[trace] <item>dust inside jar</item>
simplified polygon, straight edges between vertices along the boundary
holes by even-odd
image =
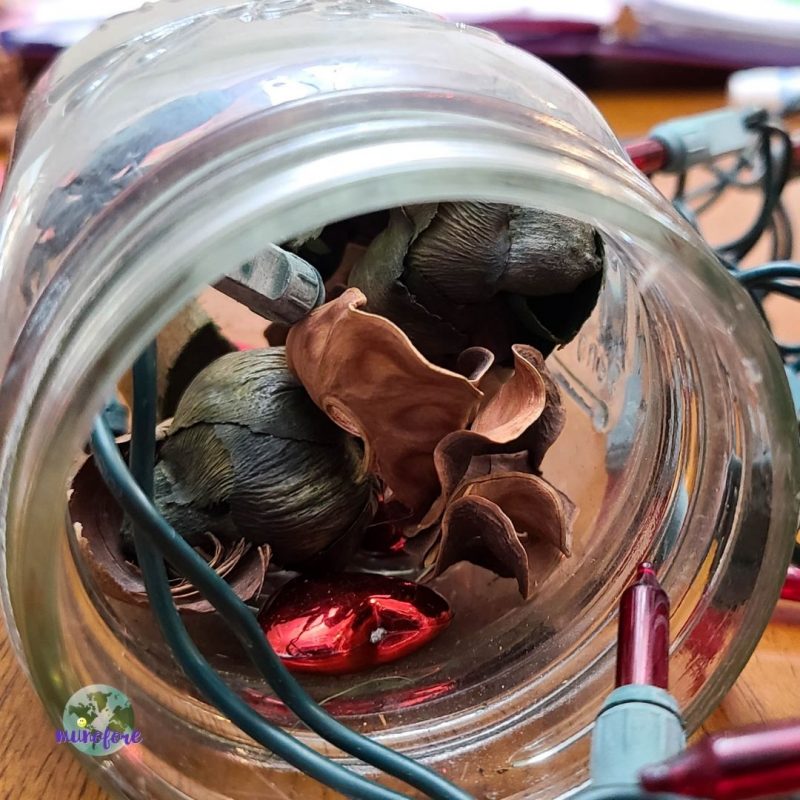
[[[271,645],[289,668],[305,673],[316,697],[337,697],[342,713],[362,713],[377,685],[386,708],[413,705],[454,689],[458,679],[441,659],[441,649],[464,646],[472,626],[484,627],[510,610],[537,603],[538,590],[571,555],[578,500],[542,466],[568,421],[564,395],[548,365],[548,355],[574,339],[595,308],[605,275],[605,245],[591,225],[545,211],[486,202],[444,202],[398,208],[340,221],[270,249],[191,302],[159,335],[158,414],[154,503],[160,513],[252,610]],[[165,650],[150,614],[129,523],[106,488],[91,454],[77,463],[69,494],[76,551],[97,591],[138,647],[155,657]],[[238,675],[239,693],[264,712],[280,717],[280,705],[259,682],[246,657],[205,598],[180,575],[171,574],[171,595],[188,628],[211,661]],[[124,456],[129,442],[120,408],[132,405],[132,386],[125,378],[112,408]],[[342,676],[350,676],[352,690],[341,694]]]

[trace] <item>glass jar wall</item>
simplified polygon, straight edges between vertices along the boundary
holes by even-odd
[[[36,88],[26,110],[2,201],[0,451],[3,599],[11,637],[44,704],[56,721],[72,692],[87,684],[108,683],[129,696],[144,742],[100,761],[86,759],[87,767],[125,797],[322,797],[319,788],[255,746],[194,693],[170,663],[146,613],[136,618],[104,597],[76,555],[66,508],[67,479],[97,411],[133,358],[190,297],[264,248],[335,220],[408,203],[475,199],[543,208],[593,223],[605,237],[609,266],[598,307],[575,341],[548,359],[567,401],[567,428],[544,462],[544,474],[580,505],[573,553],[524,604],[511,585],[479,570],[459,567],[438,580],[457,612],[453,627],[428,650],[380,672],[347,722],[434,766],[479,797],[556,797],[584,781],[589,726],[612,679],[616,600],[640,559],[653,557],[673,604],[673,689],[694,727],[734,681],[766,624],[789,559],[797,517],[798,459],[796,425],[781,365],[758,314],[699,238],[631,165],[591,102],[554,70],[488,34],[388,3],[296,0],[241,3],[167,0],[111,21],[60,58]],[[226,675],[240,691],[267,692],[250,670],[237,667]],[[320,679],[309,686],[318,698],[332,695],[333,686]],[[297,735],[327,751],[312,734]]]

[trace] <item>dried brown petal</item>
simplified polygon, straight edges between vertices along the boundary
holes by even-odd
[[[483,391],[482,383],[490,377],[491,369],[494,364],[494,356],[491,351],[483,347],[470,347],[463,351],[459,356],[456,362],[456,372],[462,375]]]
[[[494,473],[513,471],[527,472],[538,467],[545,453],[563,428],[565,414],[559,391],[538,351],[527,345],[514,345],[516,371],[481,408],[470,430],[456,431],[441,439],[434,452],[434,463],[442,492],[419,523],[410,526],[405,535],[414,536],[436,524],[450,499],[458,495],[457,488],[464,481]],[[480,348],[472,348],[470,361],[479,361]],[[480,386],[485,386],[487,381],[484,377]]]
[[[419,523],[411,526],[404,532],[408,536],[416,536],[423,531],[435,525],[441,517],[451,499],[458,496],[458,488],[466,481],[498,472],[521,471],[528,469],[528,451],[512,453],[498,452],[498,444],[485,437],[472,431],[462,430],[453,432],[441,440],[434,451],[434,463],[440,483],[440,494]]]
[[[564,495],[539,476],[522,473],[505,473],[497,475],[493,474],[472,481],[464,490],[464,496],[480,496],[497,504],[512,521],[516,530],[527,535],[529,539],[537,538],[549,543],[567,556],[571,554],[571,536],[576,510],[574,504]]]
[[[77,472],[71,484],[69,507],[78,547],[100,589],[110,597],[136,606],[148,606],[148,600],[140,570],[124,553],[121,531],[123,520],[122,511],[106,487],[97,469],[93,457],[88,457]],[[217,573],[224,577],[238,597],[246,602],[255,599],[261,592],[269,561],[270,551],[268,546],[255,547],[240,540],[224,545],[208,533],[198,548]],[[194,587],[183,579],[172,582],[171,590],[177,606],[182,613],[205,614],[212,612],[213,608]],[[127,437],[119,440],[124,453]]]
[[[529,349],[515,345],[513,349],[515,370],[510,379],[503,384],[492,398],[482,405],[471,426],[471,430],[499,443],[505,443],[518,438],[541,416],[545,408],[546,398],[546,385],[544,379],[537,368],[526,356]]]
[[[538,350],[528,345],[515,345],[515,352],[535,366],[544,382],[546,393],[545,407],[539,419],[520,438],[517,443],[528,450],[531,464],[534,468],[538,468],[542,461],[547,451],[557,439],[563,430],[566,420],[566,412],[559,388],[546,366],[544,358]]]
[[[534,586],[555,567],[562,555],[569,555],[575,508],[569,500],[540,477],[528,473],[495,473],[463,483],[458,491],[459,497],[448,504],[442,522],[442,536],[436,554],[435,574],[440,574],[458,561],[467,561],[492,570],[501,577],[515,577],[523,598],[529,597]]]
[[[400,329],[385,318],[359,310],[367,301],[358,289],[350,289],[339,298],[324,305],[291,329],[287,342],[288,363],[316,404],[344,429],[364,439],[367,468],[377,473],[392,490],[396,499],[417,512],[427,507],[436,495],[438,484],[432,454],[438,442],[449,432],[464,428],[473,417],[483,395],[467,378],[433,365],[424,358]]]
[[[526,599],[530,593],[530,577],[527,553],[510,519],[491,501],[481,497],[461,497],[449,505],[442,521],[442,537],[437,557],[434,575],[439,575],[458,562],[465,561],[490,569],[501,577],[515,577],[521,593]]]

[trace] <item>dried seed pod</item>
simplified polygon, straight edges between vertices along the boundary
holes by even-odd
[[[255,544],[269,544],[276,562],[284,566],[300,566],[324,552],[329,565],[360,536],[371,515],[373,503],[373,481],[362,467],[362,454],[359,442],[332,423],[314,404],[298,380],[288,371],[283,347],[230,353],[216,360],[195,378],[181,399],[166,441],[162,445],[155,475],[155,501],[162,514],[188,541],[195,541],[207,530],[224,539],[242,538]]]
[[[87,456],[70,483],[69,506],[77,546],[98,585],[107,596],[130,605],[147,607],[148,600],[142,576],[133,555],[121,536],[123,512],[103,481],[92,456]],[[200,536],[197,549],[216,573],[226,580],[239,598],[246,602],[254,600],[261,592],[270,556],[268,545],[254,546],[240,539],[222,542],[211,534]],[[171,592],[177,607],[183,614],[208,615],[214,611],[213,607],[187,580],[176,578],[171,581]],[[123,455],[127,455],[128,436],[117,439]],[[158,436],[163,442],[162,431]]]
[[[509,360],[511,343],[530,342],[546,355],[557,345],[568,342],[577,332],[595,306],[602,282],[604,255],[603,241],[592,226],[563,216],[536,209],[499,204],[470,202],[433,204],[394,209],[388,227],[375,239],[350,275],[350,285],[360,288],[368,298],[368,311],[385,316],[401,327],[426,357],[445,364],[469,345],[487,346],[502,361]]]
[[[364,440],[368,465],[392,491],[394,497],[420,516],[433,501],[439,488],[434,455],[438,443],[449,433],[470,427],[499,446],[521,438],[544,416],[549,382],[539,353],[524,345],[514,346],[515,371],[488,396],[480,389],[490,383],[493,354],[479,349],[466,350],[458,361],[462,374],[432,365],[415,347],[399,327],[383,317],[363,311],[365,296],[353,287],[291,328],[287,343],[288,363],[317,405],[341,427]],[[518,446],[519,451],[538,444],[538,440]]]
[[[434,576],[463,560],[516,579],[522,596],[526,599],[569,551],[575,509],[571,502],[537,473],[543,456],[562,430],[565,415],[560,393],[539,352],[527,345],[513,345],[514,371],[494,369],[494,355],[481,348],[466,349],[456,361],[457,373],[433,365],[418,351],[400,328],[385,318],[362,311],[366,298],[359,290],[351,288],[291,328],[287,343],[288,362],[316,404],[344,429],[363,438],[368,462],[394,503],[405,507],[404,524],[396,531],[409,538],[400,542],[405,554],[422,559]]]
[[[500,291],[535,297],[572,292],[584,281],[602,270],[603,253],[597,232],[589,225],[568,217],[533,208],[486,203],[441,203],[428,226],[409,248],[406,264],[407,272],[416,272],[445,297],[457,303],[482,303]]]

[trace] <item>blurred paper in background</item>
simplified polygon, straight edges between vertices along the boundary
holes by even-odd
[[[800,65],[800,0],[759,0],[755,2],[740,0],[634,0],[629,3],[637,24],[632,43],[639,47],[651,47],[665,51],[731,66],[750,65]]]

